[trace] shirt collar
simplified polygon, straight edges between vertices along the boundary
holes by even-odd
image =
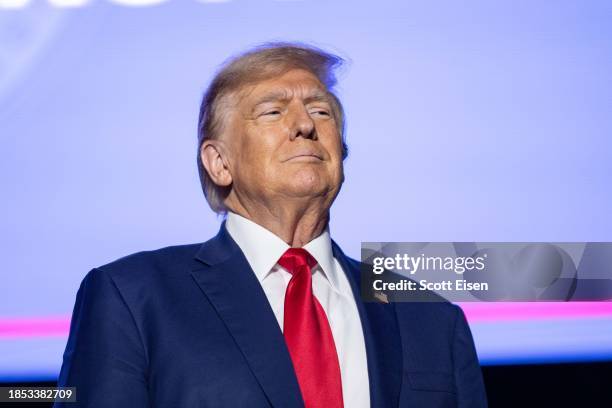
[[[282,255],[290,246],[276,235],[262,226],[238,214],[228,211],[226,222],[226,228],[231,236],[241,249],[259,281],[263,282]],[[327,226],[321,235],[312,240],[303,247],[315,258],[321,270],[333,289],[339,293],[339,278],[335,267],[329,231]]]

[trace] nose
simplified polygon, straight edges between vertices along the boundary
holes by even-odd
[[[292,113],[290,116],[290,139],[293,140],[298,137],[316,140],[317,138],[315,124],[306,107],[302,103],[297,103],[292,108]]]

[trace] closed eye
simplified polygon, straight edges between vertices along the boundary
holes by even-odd
[[[279,110],[269,110],[271,111],[267,111],[263,113],[261,114],[263,115],[276,115],[281,114],[281,111]]]
[[[319,109],[314,109],[309,112],[314,115],[314,114],[319,115],[326,116],[330,116],[330,114],[327,110]]]

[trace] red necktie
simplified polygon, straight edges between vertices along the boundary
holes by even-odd
[[[306,408],[343,408],[342,386],[339,362],[331,329],[324,310],[313,294],[312,287],[312,274],[311,269],[317,262],[304,248],[290,248],[281,257],[278,263],[293,275],[287,287],[285,297],[283,331],[293,364]]]

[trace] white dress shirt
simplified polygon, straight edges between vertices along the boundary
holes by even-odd
[[[329,231],[327,227],[324,232],[303,247],[313,256],[318,263],[312,270],[313,293],[323,308],[330,324],[340,365],[344,406],[348,408],[361,408],[370,407],[369,386],[365,343],[360,318],[352,291],[348,279],[337,260],[333,256]],[[226,226],[228,232],[241,249],[260,283],[265,293],[282,331],[283,328],[284,304],[285,292],[292,275],[277,263],[281,256],[290,246],[272,232],[252,221],[232,212],[228,212]]]

